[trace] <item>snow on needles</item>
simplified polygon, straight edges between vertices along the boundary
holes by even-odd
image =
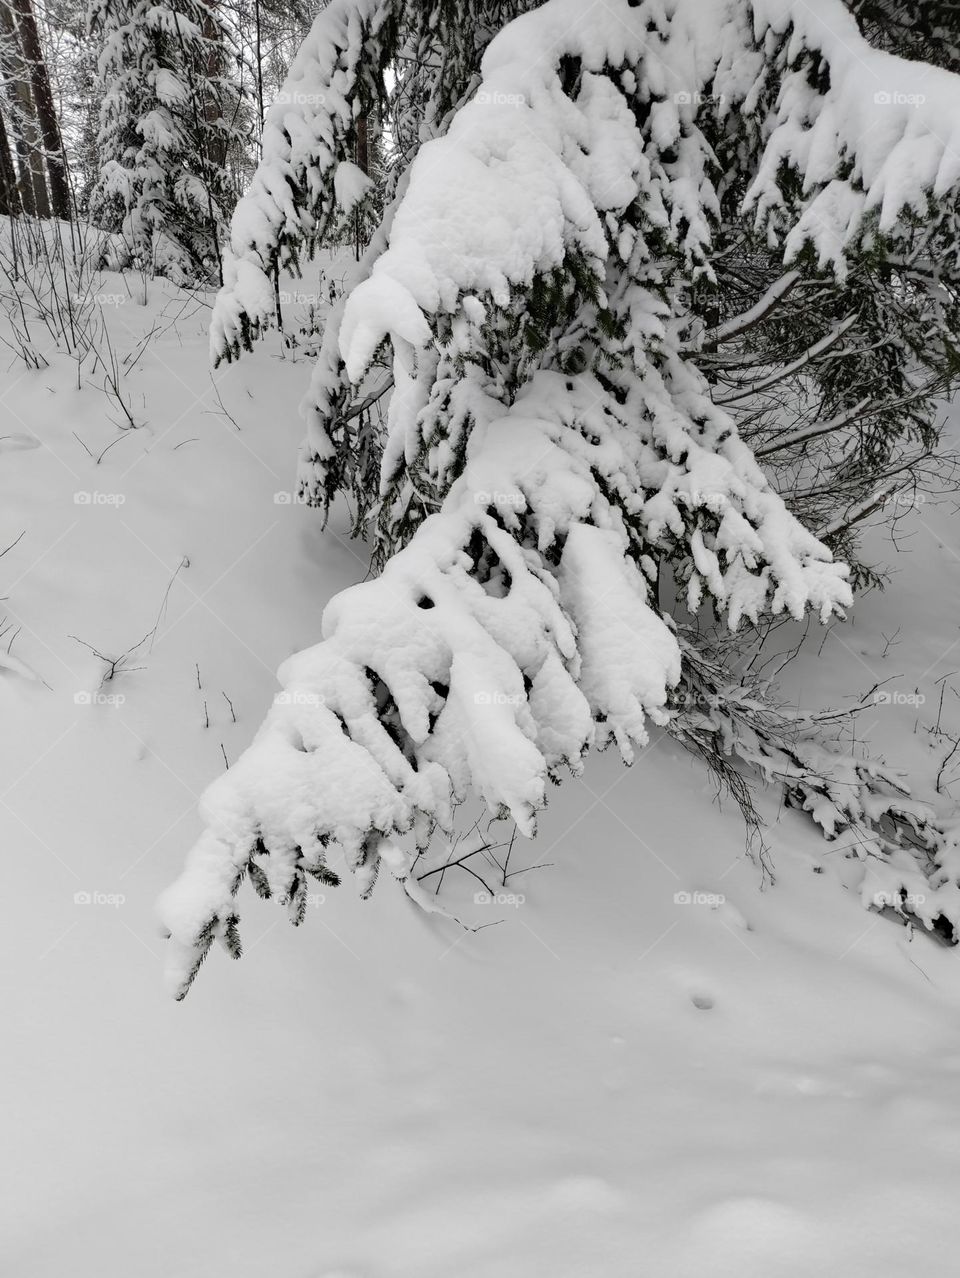
[[[404,881],[411,859],[397,855],[393,836],[411,832],[422,845],[436,823],[450,829],[454,803],[475,789],[493,811],[511,815],[523,833],[532,836],[548,779],[565,764],[578,771],[584,750],[614,736],[627,760],[646,739],[645,715],[663,724],[669,687],[680,678],[680,652],[672,632],[649,606],[643,578],[620,554],[618,535],[582,523],[596,495],[586,476],[579,485],[555,473],[544,481],[553,527],[567,536],[558,571],[533,550],[520,547],[504,525],[521,517],[528,450],[513,450],[517,474],[499,466],[500,493],[487,492],[489,453],[478,447],[479,461],[454,485],[442,511],[425,522],[409,546],[390,561],[380,577],[335,596],[323,615],[323,642],[285,662],[279,674],[284,687],[252,747],[205,793],[201,811],[208,828],[194,849],[182,876],[162,898],[159,912],[172,937],[167,964],[173,992],[183,995],[215,934],[238,953],[235,895],[245,873],[289,905],[293,921],[302,919],[308,872],[324,877],[327,847],[337,845],[367,891],[373,886],[385,841],[390,871]],[[532,419],[518,429],[541,454],[551,446]],[[582,669],[577,646],[577,625],[589,641]],[[463,548],[480,543],[475,561]]]
[[[323,642],[287,662],[279,674],[285,689],[251,748],[203,799],[207,830],[161,909],[174,941],[173,988],[182,995],[215,936],[238,955],[234,897],[245,874],[302,918],[306,874],[329,875],[325,849],[336,844],[368,892],[384,851],[395,877],[407,880],[410,861],[393,840],[409,832],[421,847],[435,825],[448,830],[456,802],[472,791],[530,835],[550,777],[612,739],[629,762],[650,721],[665,723],[682,664],[673,626],[650,598],[658,562],[672,562],[693,612],[706,598],[730,622],[813,609],[825,620],[852,602],[846,568],[787,510],[690,357],[683,288],[709,278],[717,160],[698,122],[702,97],[755,118],[755,152],[743,147],[748,209],[793,256],[807,239],[842,274],[844,247],[867,232],[872,208],[883,232],[960,178],[942,123],[960,117],[960,79],[872,51],[840,2],[614,0],[585,10],[579,0],[551,0],[505,27],[484,53],[481,84],[441,136],[422,144],[342,305],[330,317],[315,378],[304,491],[351,447],[348,404],[378,359],[394,366],[376,522],[388,562],[380,578],[338,595],[325,610]],[[211,329],[214,357],[231,356],[270,318],[272,268],[295,261],[297,245],[363,194],[347,152],[361,68],[390,12],[390,0],[334,0],[319,16],[268,122],[263,162],[233,221],[232,251]],[[801,174],[801,193],[780,188],[784,163]]]
[[[232,220],[230,244],[224,256],[223,281],[211,322],[211,354],[214,362],[235,357],[259,330],[272,322],[274,307],[271,273],[275,266],[296,267],[298,246],[305,237],[321,233],[340,202],[342,212],[349,212],[365,190],[353,172],[347,139],[353,124],[353,98],[357,90],[363,42],[382,18],[385,0],[333,0],[318,15],[289,72],[283,88],[267,113],[262,142],[262,159],[249,188],[236,207]]]

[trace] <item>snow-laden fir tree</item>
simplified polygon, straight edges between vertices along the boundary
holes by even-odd
[[[237,137],[238,93],[228,74],[227,37],[216,6],[203,0],[90,0],[89,35],[102,46],[98,66],[100,92],[99,175],[89,202],[93,222],[121,237],[128,260],[139,269],[166,275],[178,283],[219,277],[220,240],[235,197],[226,162],[230,145]]]
[[[356,119],[376,109],[392,113],[400,156],[383,222],[328,324],[308,397],[300,492],[324,507],[342,490],[357,496],[383,572],[328,604],[320,643],[281,667],[282,691],[251,748],[203,797],[204,833],[162,904],[174,991],[182,997],[214,938],[239,955],[237,893],[244,877],[303,919],[308,874],[333,882],[330,854],[341,855],[368,893],[382,863],[420,900],[414,858],[470,792],[531,836],[550,781],[580,768],[587,749],[614,742],[628,763],[659,724],[714,761],[731,754],[777,777],[831,837],[845,832],[856,853],[904,885],[923,875],[927,920],[960,918],[951,854],[927,814],[877,765],[829,758],[804,724],[791,727],[729,678],[723,640],[697,641],[702,619],[721,621],[727,634],[781,616],[831,618],[852,603],[851,574],[827,544],[841,532],[793,514],[738,429],[734,413],[763,411],[766,442],[800,428],[761,398],[789,379],[809,397],[800,426],[840,406],[830,430],[863,429],[848,381],[816,367],[828,354],[868,361],[870,350],[844,345],[860,319],[859,281],[873,273],[883,303],[896,294],[909,335],[955,304],[951,279],[890,284],[901,263],[957,262],[956,197],[960,174],[960,77],[870,46],[841,0],[611,0],[599,6],[556,0],[541,5],[334,0],[320,15],[267,122],[263,163],[236,213],[211,335],[214,359],[233,358],[272,322],[274,278],[367,196],[353,161]],[[884,398],[901,379],[906,397],[919,362],[901,347],[858,397]],[[809,280],[819,327],[799,334],[788,310],[763,326]],[[729,292],[738,253],[747,266],[744,307]],[[374,429],[369,405],[389,393],[386,433]],[[857,490],[890,465],[883,448]],[[841,526],[859,518],[845,503]]]

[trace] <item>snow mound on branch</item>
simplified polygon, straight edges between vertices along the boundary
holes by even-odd
[[[786,163],[803,177],[805,207],[786,239],[786,259],[793,259],[808,240],[816,248],[821,268],[831,264],[842,278],[845,273],[845,251],[857,241],[868,213],[877,212],[880,232],[894,235],[903,215],[928,213],[931,198],[940,199],[960,184],[960,79],[951,72],[874,49],[861,35],[854,17],[841,3],[814,7],[782,0],[753,0],[754,25],[759,36],[766,28],[787,40],[786,61],[767,145],[744,206],[762,220],[782,203],[778,170]],[[818,56],[828,71],[828,88],[822,92],[813,86],[809,55]]]
[[[551,60],[531,64],[528,47],[515,38],[504,40],[509,28],[490,45],[484,60],[484,82],[473,99],[457,113],[446,135],[422,146],[411,168],[409,186],[393,220],[390,249],[376,262],[370,278],[357,286],[347,303],[339,346],[350,377],[355,382],[387,333],[407,336],[388,321],[402,289],[422,311],[454,313],[464,293],[490,295],[496,302],[563,264],[569,252],[580,252],[596,271],[602,270],[608,251],[600,211],[628,205],[650,173],[643,156],[643,141],[623,96],[604,77],[592,76],[576,106],[562,90]],[[383,319],[373,331],[357,318],[375,311]],[[611,18],[597,24],[613,28]]]
[[[696,609],[705,590],[728,612],[731,627],[769,607],[798,617],[811,605],[825,618],[851,602],[845,568],[789,514],[698,372],[678,355],[667,322],[668,313],[651,286],[619,282],[624,270],[608,240],[603,211],[614,195],[622,206],[639,200],[653,219],[673,225],[668,189],[653,183],[641,136],[626,99],[609,79],[584,71],[577,100],[568,97],[552,57],[531,62],[528,49],[546,44],[556,57],[580,47],[588,65],[602,66],[626,57],[653,60],[639,31],[625,27],[612,10],[583,31],[574,5],[556,0],[507,27],[486,50],[481,87],[444,135],[421,148],[392,223],[389,245],[347,300],[337,333],[348,379],[356,385],[385,341],[393,348],[395,392],[390,405],[383,468],[384,494],[395,476],[426,453],[432,480],[442,489],[477,422],[490,422],[486,376],[477,366],[497,311],[525,312],[533,285],[576,257],[596,279],[600,305],[620,308],[635,374],[619,399],[599,379],[537,372],[516,396],[516,408],[528,413],[527,396],[538,404],[533,415],[559,425],[547,438],[563,446],[549,455],[560,484],[579,474],[585,483],[615,491],[650,543],[690,536],[694,568],[687,597]],[[492,444],[496,428],[487,429],[491,489],[504,454],[528,449],[524,467],[540,472],[541,451],[522,435]],[[681,125],[676,111],[658,127],[671,146]],[[545,489],[537,506],[541,532],[551,531]],[[690,233],[670,231],[692,253]],[[578,452],[579,468],[571,468],[563,450]],[[522,418],[514,411],[508,416],[516,432]],[[681,182],[680,209],[690,194]],[[693,511],[698,526],[686,528]]]
[[[334,174],[334,189],[337,203],[345,214],[349,214],[364,197],[373,185],[372,179],[351,161],[342,161],[337,167]]]
[[[283,689],[251,748],[205,795],[201,811],[208,828],[189,857],[185,873],[161,900],[161,916],[174,942],[168,949],[171,989],[182,997],[215,936],[237,957],[240,952],[235,896],[246,873],[259,891],[286,902],[294,924],[303,920],[307,873],[327,881],[326,850],[339,847],[365,894],[374,886],[383,840],[389,840],[391,873],[405,883],[410,862],[392,840],[407,833],[422,847],[435,826],[450,830],[455,803],[475,791],[494,814],[512,816],[523,835],[532,836],[547,782],[565,765],[578,772],[586,749],[615,741],[627,763],[647,740],[646,722],[668,723],[668,694],[681,678],[680,648],[672,630],[651,606],[647,583],[633,562],[630,533],[596,481],[590,439],[599,439],[612,475],[649,458],[625,456],[595,381],[540,372],[513,409],[474,429],[463,474],[442,504],[376,579],[341,593],[324,610],[322,643],[288,660],[279,672]],[[844,586],[841,567],[812,560],[813,577],[796,565],[802,598],[821,589],[824,607]],[[696,482],[717,485],[730,463],[722,459]],[[675,493],[676,511],[695,499],[692,490]],[[732,594],[743,589],[734,558]],[[816,570],[835,570],[826,587]]]
[[[577,0],[553,0],[514,21],[491,43],[483,59],[483,83],[473,99],[457,113],[446,136],[423,145],[412,165],[410,187],[396,216],[390,248],[348,301],[340,349],[353,381],[378,345],[369,331],[355,349],[353,311],[370,309],[372,294],[396,281],[427,312],[453,312],[461,292],[503,294],[560,265],[573,248],[601,262],[607,255],[600,214],[609,207],[621,210],[641,196],[651,177],[641,136],[625,98],[606,76],[585,72],[576,106],[562,90],[553,61],[565,53],[591,68],[638,63],[653,94],[667,92],[671,83],[690,87],[655,103],[653,132],[658,145],[684,148],[670,197],[708,240],[702,177],[685,133],[695,103],[712,86],[726,110],[749,105],[749,88],[763,61],[748,57],[727,65],[724,46],[749,41],[742,10],[731,18],[728,4],[680,0],[665,40],[649,41],[646,7],[614,3],[584,15]],[[783,203],[779,174],[784,163],[800,172],[808,198],[785,242],[788,260],[810,239],[819,250],[821,266],[831,263],[842,273],[844,249],[856,238],[866,212],[879,209],[881,231],[892,232],[903,212],[925,212],[930,194],[940,197],[960,182],[960,124],[944,127],[944,121],[960,119],[960,79],[951,73],[874,50],[862,37],[851,14],[831,4],[829,21],[783,0],[755,0],[753,37],[790,32],[786,72],[759,167],[744,203],[760,220]],[[809,84],[809,55],[822,57],[830,71],[830,87],[824,95]],[[530,47],[548,48],[553,56],[531,60]],[[838,177],[850,157],[854,162],[849,177]]]
[[[883,233],[894,233],[903,213],[924,212],[931,195],[938,200],[960,184],[960,102],[956,75],[872,49],[840,0],[809,6],[774,0],[731,5],[725,0],[678,0],[671,6],[615,0],[585,10],[580,0],[552,0],[506,26],[484,53],[482,88],[454,119],[450,133],[462,143],[455,151],[424,144],[414,164],[422,194],[431,169],[430,199],[407,201],[404,217],[424,216],[439,233],[433,253],[409,260],[399,278],[428,310],[449,307],[449,296],[432,294],[448,272],[436,269],[443,256],[462,251],[480,292],[526,283],[532,256],[543,265],[557,254],[561,221],[571,217],[597,252],[596,210],[623,209],[651,176],[633,115],[605,72],[619,66],[648,109],[647,133],[657,148],[677,152],[668,185],[648,189],[647,215],[681,231],[692,254],[708,243],[715,203],[706,174],[713,160],[691,127],[705,96],[722,113],[761,114],[766,140],[744,205],[761,223],[773,218],[789,259],[811,240],[822,265],[845,271],[844,254],[863,231],[866,215],[876,210]],[[348,210],[360,190],[335,190],[346,181],[350,137],[364,49],[391,16],[390,0],[335,0],[320,12],[266,121],[262,158],[249,191],[238,205],[211,332],[212,358],[233,358],[271,318],[263,286],[233,267],[241,259],[267,276],[276,264],[295,265],[298,244],[326,225],[337,200]],[[518,204],[505,178],[545,145],[564,161],[553,174],[539,161],[530,169],[530,202]],[[557,83],[552,68],[561,57],[577,59],[584,71],[576,109]],[[448,194],[454,203],[461,183],[478,195],[469,217],[455,225],[443,215]],[[804,191],[788,210],[781,185],[784,164],[801,174]],[[517,252],[500,277],[489,263],[500,240],[517,241]],[[814,88],[813,64],[827,90]]]
[[[376,580],[343,591],[324,610],[322,643],[286,661],[279,674],[283,688],[251,748],[205,793],[201,811],[207,826],[180,879],[161,899],[160,914],[172,937],[169,973],[173,991],[182,997],[215,935],[238,956],[236,893],[246,872],[261,892],[286,900],[294,923],[301,920],[307,873],[324,876],[326,848],[338,846],[366,892],[373,886],[384,840],[410,832],[422,847],[434,826],[451,829],[454,803],[475,790],[494,814],[510,815],[524,835],[532,836],[547,782],[565,765],[579,771],[585,750],[615,738],[627,762],[647,739],[645,720],[665,724],[668,693],[680,678],[680,651],[672,631],[650,606],[643,577],[627,558],[624,533],[585,523],[599,497],[585,470],[568,461],[565,482],[553,466],[532,477],[529,447],[560,460],[564,455],[549,439],[552,423],[507,416],[493,428],[494,441],[519,433],[528,446],[499,456],[499,491],[479,489],[490,477],[481,439],[472,442],[477,454],[442,506]],[[506,525],[535,515],[541,496],[548,511],[541,553],[518,544]],[[410,860],[392,852],[388,868],[403,881]]]
[[[872,208],[883,231],[957,179],[935,118],[958,102],[957,81],[873,53],[838,2],[799,12],[775,0],[744,4],[612,0],[591,10],[574,0],[551,0],[507,26],[485,52],[480,87],[439,138],[422,145],[341,307],[330,316],[315,377],[306,464],[329,498],[349,469],[362,380],[385,347],[394,363],[382,459],[377,526],[392,557],[380,579],[344,593],[326,608],[323,642],[283,666],[284,693],[248,753],[205,797],[208,830],[162,909],[174,941],[173,986],[182,995],[215,936],[239,955],[234,897],[246,873],[258,890],[281,896],[299,923],[307,873],[329,877],[323,850],[336,843],[368,893],[384,850],[393,874],[406,881],[410,861],[393,840],[409,832],[420,847],[435,825],[448,830],[454,805],[471,790],[530,835],[550,777],[612,739],[629,762],[650,721],[668,721],[667,696],[682,674],[675,630],[650,601],[648,584],[665,565],[695,612],[707,596],[730,623],[814,609],[825,621],[852,601],[847,570],[786,508],[687,354],[684,287],[710,270],[716,160],[703,130],[702,99],[756,118],[748,205],[792,255],[810,237],[842,273],[842,247],[865,233]],[[365,42],[389,6],[335,1],[322,13],[273,113],[267,158],[238,217],[213,331],[214,354],[233,354],[268,317],[270,272],[355,194],[348,154]],[[858,56],[877,74],[900,74],[891,96],[929,79],[932,104],[866,101]],[[801,175],[799,193],[779,188],[784,165]]]
[[[385,333],[390,332],[396,349],[426,345],[431,337],[431,331],[424,315],[408,289],[387,275],[381,278],[365,281],[354,290],[352,297],[360,296],[366,305],[355,307],[345,315],[341,331],[341,342],[346,351],[346,366],[348,377],[356,383],[360,380],[384,340]]]

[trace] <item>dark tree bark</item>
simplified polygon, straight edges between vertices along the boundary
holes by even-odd
[[[16,175],[6,127],[2,114],[0,114],[0,214],[15,216],[22,210]]]
[[[366,115],[362,114],[356,120],[355,162],[364,174],[369,175],[370,168],[369,159],[369,149],[368,120]],[[359,209],[354,212],[355,258],[359,261],[362,251],[362,232],[361,215]]]
[[[7,0],[0,0],[0,59],[10,104],[10,120],[15,142],[18,163],[20,196],[23,209],[29,215],[50,218],[50,209],[43,157],[28,68],[24,59],[15,15]]]
[[[31,0],[12,0],[24,59],[28,68],[34,105],[45,154],[53,216],[68,220],[71,216],[70,196],[59,124]]]
[[[220,96],[220,83],[224,74],[223,51],[216,12],[218,0],[204,0],[205,11],[202,30],[208,42],[207,63],[205,69],[205,83],[202,94],[204,120],[209,125],[216,125],[224,112]],[[225,134],[211,148],[207,160],[218,168],[222,168],[226,161],[227,150]]]

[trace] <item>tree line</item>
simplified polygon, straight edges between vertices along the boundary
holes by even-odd
[[[141,0],[1,0],[0,5],[0,215],[87,221],[120,237],[120,263],[186,280],[217,281],[221,240],[236,202],[259,159],[264,117],[315,14],[303,0],[177,0],[159,5]]]

